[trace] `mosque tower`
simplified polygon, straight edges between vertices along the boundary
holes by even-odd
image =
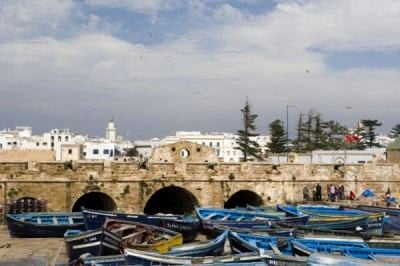
[[[112,141],[110,142],[115,142],[117,138],[117,131],[115,127],[113,119],[111,119],[108,123],[106,130],[106,139]]]

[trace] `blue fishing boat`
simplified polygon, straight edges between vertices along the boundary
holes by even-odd
[[[112,212],[104,211],[93,210],[82,208],[82,213],[85,225],[87,230],[93,230],[102,227],[107,218],[111,219],[115,219],[135,222],[152,225],[164,228],[181,233],[183,237],[183,242],[189,242],[194,240],[197,236],[199,232],[200,224],[199,220],[195,216],[173,215],[156,215],[134,214],[129,214]]]
[[[282,254],[278,246],[288,246],[288,242],[287,239],[282,239],[279,241],[283,241],[278,244],[279,238],[265,235],[259,235],[243,233],[229,232],[229,241],[232,253],[237,254],[252,252],[265,253],[263,252],[268,251],[273,252],[277,254]]]
[[[225,231],[213,240],[206,243],[194,244],[188,244],[176,247],[171,248],[169,252],[165,254],[171,256],[184,257],[196,257],[217,256],[221,256],[224,250],[225,242],[228,236],[228,231]]]
[[[278,221],[284,221],[291,224],[303,224],[307,223],[308,216],[293,217],[280,219],[269,215],[264,213],[247,211],[237,210],[218,209],[212,208],[196,208],[196,213],[200,220],[202,224],[202,228],[205,233],[212,233],[214,226],[221,225],[231,227],[251,229],[267,229],[271,228],[272,223]]]
[[[113,256],[87,256],[83,258],[79,259],[80,265],[89,266],[95,266],[93,265],[100,266],[123,266],[128,265],[126,261],[126,257],[123,255],[117,255]]]
[[[70,229],[83,230],[85,229],[85,227],[81,213],[51,212],[44,213],[35,213],[13,214],[6,214],[6,221],[9,232],[11,237],[63,237],[65,232]]]
[[[267,257],[254,252],[250,253],[246,253],[233,255],[220,256],[198,257],[183,257],[169,256],[157,254],[130,249],[125,249],[125,253],[126,259],[128,265],[141,265],[145,266],[156,265],[220,265],[254,265],[254,263],[265,263]]]
[[[383,234],[383,230],[385,223],[384,213],[374,213],[357,210],[342,210],[339,206],[335,207],[300,205],[301,206],[281,205],[277,205],[278,209],[286,212],[288,216],[292,217],[304,215],[306,214],[310,216],[307,226],[313,228],[317,228],[335,230],[357,231],[368,232],[379,234]]]
[[[388,215],[387,220],[383,229],[387,232],[396,234],[400,234],[400,209],[388,207],[373,206],[365,205],[359,205],[356,207],[349,207],[343,206],[340,208],[347,209],[353,209],[355,208],[359,210],[371,212],[376,213],[384,213]]]
[[[64,241],[66,249],[66,253],[70,261],[78,259],[82,254],[90,254],[93,256],[99,256],[114,255],[121,254],[120,249],[120,245],[123,239],[105,228],[100,228],[92,231],[87,231],[83,232],[79,230],[67,230],[64,235]]]
[[[332,254],[338,254],[357,258],[366,259],[374,259],[375,256],[381,256],[400,257],[400,249],[370,248],[368,244],[362,241],[354,241],[344,240],[334,239],[336,240],[328,239],[291,239],[291,243],[293,251],[296,255],[303,256],[308,256],[316,252]]]
[[[292,228],[284,229],[279,228],[263,229],[249,229],[236,227],[232,226],[216,225],[213,227],[214,235],[219,235],[225,231],[228,230],[239,233],[259,234],[263,234],[271,236],[282,237],[294,237],[296,234],[296,229]]]
[[[262,206],[258,206],[246,205],[246,210],[251,211],[267,213],[267,214],[276,216],[277,217],[282,218],[286,216],[286,213],[282,211],[277,211],[277,209],[273,207]]]

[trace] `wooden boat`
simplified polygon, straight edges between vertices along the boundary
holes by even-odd
[[[6,220],[10,236],[15,237],[62,237],[66,231],[70,229],[83,230],[85,227],[81,213],[52,212],[48,212],[44,213],[36,213],[14,214],[6,214]]]
[[[100,228],[95,230],[83,232],[79,230],[67,230],[64,236],[64,241],[66,249],[66,253],[70,260],[74,260],[78,259],[81,255],[87,253],[93,256],[99,256],[114,255],[121,254],[120,249],[120,245],[123,239],[108,230],[104,228]]]
[[[364,205],[359,205],[356,207],[352,207],[342,206],[340,207],[346,210],[348,209],[352,209],[357,208],[355,209],[376,213],[384,213],[389,216],[388,217],[384,227],[384,231],[396,234],[400,234],[400,209],[387,207],[374,206]]]
[[[229,232],[229,240],[232,253],[237,254],[245,253],[250,252],[255,252],[262,253],[266,251],[273,252],[277,254],[281,255],[282,253],[278,247],[283,247],[288,246],[288,242],[287,238],[283,239],[278,238],[265,235],[259,235],[243,233]]]
[[[216,238],[211,241],[207,241],[206,243],[194,244],[188,244],[176,247],[171,248],[171,250],[165,254],[171,256],[184,257],[196,257],[217,256],[221,256],[224,250],[225,242],[228,236],[228,231],[224,231]]]
[[[400,210],[399,208],[385,207],[378,206],[362,205],[357,205],[357,209],[371,212],[380,213],[384,212],[386,214],[391,216],[395,216],[400,217]],[[342,207],[343,209],[343,206]]]
[[[119,220],[107,219],[106,220],[103,226],[105,228],[116,235],[122,238],[121,245],[125,248],[132,248],[140,250],[157,251],[161,253],[167,253],[171,247],[175,246],[182,245],[183,241],[182,235],[174,231],[163,228],[145,224],[135,222]]]
[[[293,251],[296,255],[303,256],[308,256],[315,252],[325,253],[332,254],[340,254],[346,256],[354,257],[364,259],[374,259],[375,256],[383,256],[400,257],[400,249],[370,248],[368,244],[362,241],[356,241],[324,239],[294,239],[290,241],[292,246]]]
[[[335,255],[319,253],[314,253],[308,258],[307,263],[307,265],[314,266],[322,266],[320,265],[328,266],[330,265],[335,266],[339,265],[354,266],[363,266],[367,265],[382,266],[384,265],[379,263],[380,262],[370,260],[354,258],[346,256],[339,255]],[[396,264],[385,264],[385,266],[393,265],[394,266]]]
[[[261,212],[266,213],[270,215],[276,216],[278,218],[282,218],[286,216],[286,213],[281,211],[277,211],[276,208],[263,206],[258,206],[246,205],[246,209],[249,211]]]
[[[199,220],[194,216],[172,215],[156,215],[134,214],[130,214],[118,213],[103,211],[91,210],[82,208],[82,213],[85,225],[87,230],[93,230],[102,227],[106,219],[105,218],[122,220],[135,222],[152,225],[164,228],[178,232],[182,234],[184,242],[189,242],[194,240],[197,236],[199,232],[200,224]]]
[[[216,225],[213,227],[214,235],[219,235],[225,231],[229,230],[233,232],[241,233],[258,234],[263,234],[271,236],[282,237],[292,237],[296,236],[296,229],[291,228],[287,229],[276,228],[266,229],[245,229],[232,226],[228,227],[229,226],[220,225]]]
[[[356,237],[360,237],[363,239],[370,239],[374,236],[380,236],[380,234],[377,234],[365,232],[361,232],[344,230],[340,230],[324,229],[315,227],[311,227],[307,225],[294,225],[288,224],[281,222],[276,222],[278,223],[274,223],[272,227],[276,229],[283,229],[287,228],[294,229],[296,233],[296,237],[298,235],[304,235],[308,234],[315,235],[322,235],[337,236]]]
[[[155,265],[223,265],[306,265],[306,260],[301,258],[276,256],[271,254],[259,254],[254,252],[223,256],[201,257],[179,257],[162,255],[141,251],[129,249],[125,249],[126,260],[128,265],[142,265],[146,266]]]
[[[308,216],[295,217],[280,219],[272,217],[270,215],[258,212],[245,211],[239,210],[216,209],[210,208],[196,208],[196,213],[200,220],[202,225],[202,228],[205,233],[212,234],[213,229],[215,225],[221,225],[231,227],[251,229],[267,229],[271,228],[272,222],[279,221],[284,221],[291,224],[303,224],[307,223]]]
[[[370,232],[379,234],[383,234],[384,222],[384,213],[373,213],[356,210],[351,210],[347,211],[339,208],[340,207],[311,206],[299,206],[299,207],[287,205],[283,206],[278,204],[277,208],[286,212],[288,216],[304,215],[306,213],[311,216],[307,225],[308,227],[335,230],[361,231],[366,232]]]
[[[117,255],[113,256],[87,256],[83,258],[79,259],[79,261],[76,265],[93,266],[93,265],[100,266],[124,266],[128,265],[126,262],[126,257],[123,255]]]

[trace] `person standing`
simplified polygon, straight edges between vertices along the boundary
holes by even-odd
[[[336,191],[335,186],[331,185],[330,189],[331,201],[334,202],[335,200]]]
[[[318,183],[316,187],[316,199],[317,201],[321,201],[322,199],[322,194],[321,196],[322,191],[321,191],[322,189],[319,183]]]
[[[306,185],[303,189],[303,201],[306,202],[309,200],[309,191]]]
[[[391,192],[389,187],[387,191],[385,194],[386,206],[389,207],[390,207]]]

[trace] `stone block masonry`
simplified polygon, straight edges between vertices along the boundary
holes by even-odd
[[[154,202],[164,203],[170,200],[170,205],[177,204],[181,201],[189,201],[194,205],[222,207],[229,201],[235,198],[235,204],[253,203],[256,199],[266,203],[298,202],[302,201],[302,190],[305,185],[311,190],[319,182],[323,188],[323,195],[326,199],[326,185],[331,184],[337,185],[344,184],[347,195],[351,189],[358,195],[367,188],[372,189],[379,195],[384,193],[389,187],[394,195],[400,192],[400,170],[398,164],[368,164],[346,165],[287,164],[275,165],[264,163],[195,163],[191,162],[161,163],[149,164],[148,169],[139,169],[138,163],[115,162],[106,164],[102,163],[77,163],[71,170],[62,163],[37,162],[37,164],[0,162],[0,204],[4,204],[8,201],[28,197],[46,200],[50,211],[65,211],[78,210],[82,204],[95,206],[100,203],[103,209],[119,209],[129,212],[142,212],[148,206],[158,206]],[[176,203],[172,200],[176,196]]]

